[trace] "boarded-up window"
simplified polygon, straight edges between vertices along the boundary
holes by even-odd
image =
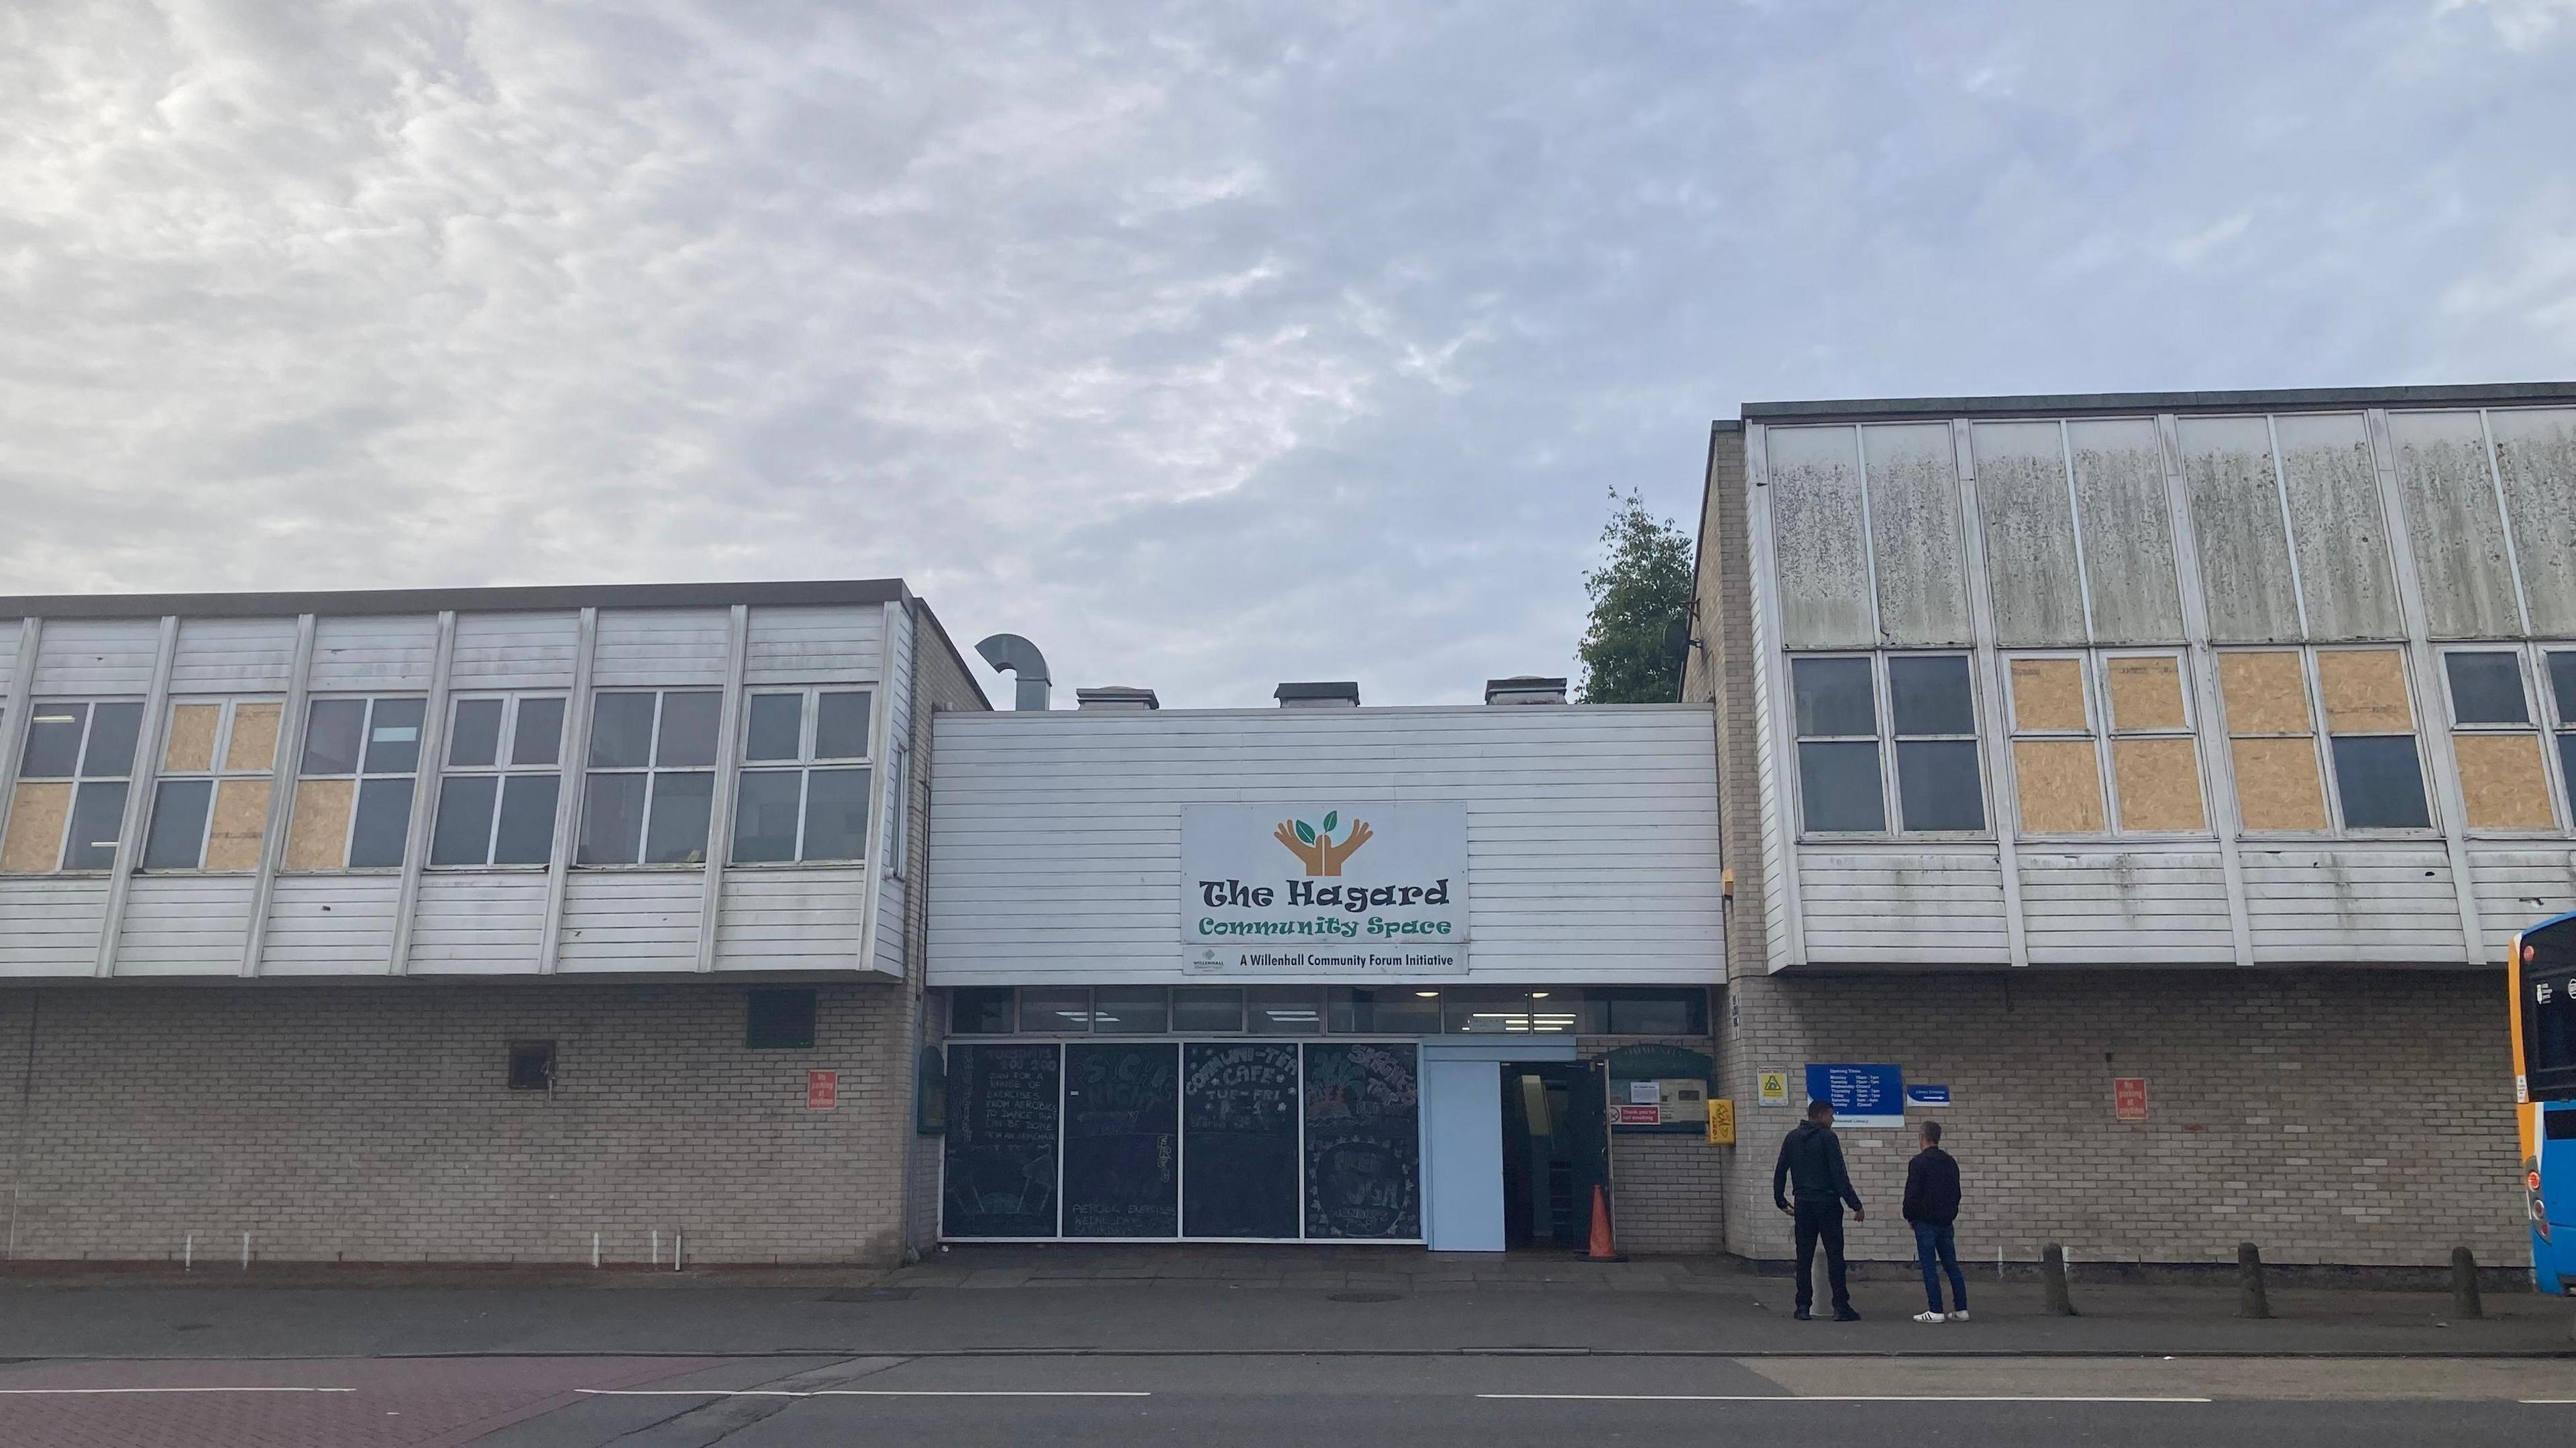
[[[2317,757],[2314,720],[2308,692],[2304,657],[2298,650],[2223,652],[2218,661],[2241,822],[2248,831],[2325,831],[2329,825]]]
[[[2110,703],[2112,772],[2119,830],[2123,833],[2185,833],[2205,830],[2207,822],[2180,656],[2160,654],[2113,654],[2102,661]]]
[[[2557,828],[2557,813],[2548,779],[2541,732],[2534,725],[2524,681],[2523,649],[2460,649],[2446,652],[2442,658],[2452,721],[2452,741],[2460,777],[2466,821],[2470,828],[2516,831],[2548,831]]]
[[[142,864],[148,870],[256,870],[266,837],[282,705],[270,700],[198,700],[173,704],[166,728],[160,777],[155,787]]]
[[[357,698],[314,698],[309,707],[285,862],[293,870],[399,868],[405,860],[424,730],[425,701],[417,697]]]
[[[2390,649],[2321,649],[2316,655],[2319,696],[2323,704],[2342,824],[2349,830],[2425,829],[2431,824],[2402,652]]]
[[[2014,713],[2016,794],[2024,831],[2035,834],[2159,834],[2196,832],[2207,828],[2197,758],[2179,656],[2162,652],[2013,658],[2009,664]],[[2102,784],[2106,766],[2111,785],[2107,798]]]
[[[5,841],[0,839],[0,870],[16,873],[106,870],[113,867],[119,851],[143,708],[139,702],[38,701],[31,709]]]
[[[2107,829],[2098,751],[2087,694],[2087,659],[2081,655],[2012,657],[2007,668],[2013,717],[2015,798],[2021,831],[2032,834],[2098,834]]]

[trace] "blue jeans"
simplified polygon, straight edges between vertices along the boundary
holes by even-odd
[[[1937,1270],[1946,1270],[1950,1286],[1953,1311],[1966,1311],[1964,1279],[1957,1259],[1953,1224],[1912,1223],[1916,1239],[1919,1260],[1930,1310],[1937,1313],[1943,1311],[1942,1294]]]

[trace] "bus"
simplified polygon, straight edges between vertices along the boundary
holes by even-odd
[[[2542,1292],[2563,1295],[2576,1280],[2576,914],[2566,914],[2535,924],[2515,936],[2508,956],[2518,1125],[2535,1283]]]

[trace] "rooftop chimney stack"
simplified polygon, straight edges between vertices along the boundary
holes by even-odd
[[[1274,698],[1282,709],[1335,708],[1356,708],[1360,702],[1358,683],[1354,681],[1333,681],[1329,682],[1283,682],[1275,689]]]
[[[1567,679],[1563,677],[1516,676],[1507,678],[1488,680],[1485,687],[1485,703],[1490,706],[1509,705],[1562,705],[1567,703]]]
[[[1105,686],[1076,690],[1078,710],[1082,712],[1146,712],[1160,709],[1159,700],[1154,689],[1128,686]]]

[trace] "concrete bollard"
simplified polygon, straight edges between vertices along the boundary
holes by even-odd
[[[2454,1319],[2472,1320],[2482,1318],[2483,1314],[2477,1264],[2472,1249],[2464,1244],[2454,1247],[2451,1262]]]
[[[2045,1311],[2047,1315],[2072,1317],[2078,1314],[2071,1301],[2064,1247],[2052,1242],[2043,1248],[2041,1265],[2045,1294]]]
[[[2270,1319],[2263,1266],[2257,1245],[2249,1242],[2240,1244],[2238,1255],[2240,1282],[2240,1300],[2238,1316],[2249,1319]]]

